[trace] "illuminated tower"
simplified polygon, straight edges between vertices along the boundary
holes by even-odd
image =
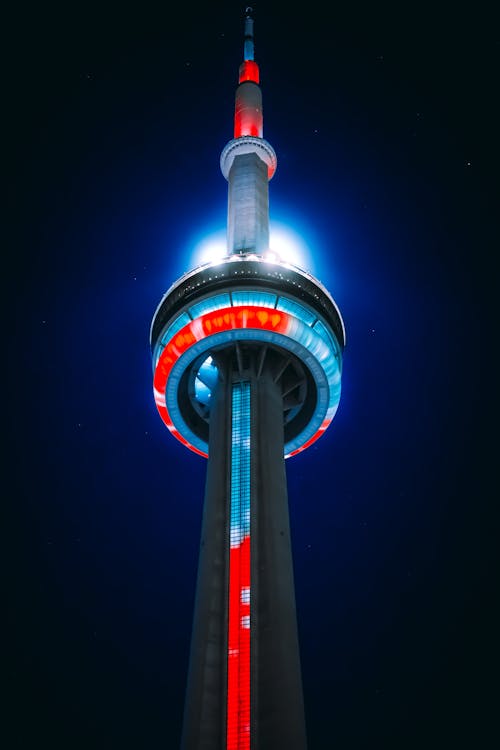
[[[221,152],[220,165],[228,187],[227,254],[223,260],[199,266],[182,276],[165,294],[154,315],[151,330],[155,399],[158,411],[172,434],[190,449],[208,459],[197,587],[182,741],[182,750],[304,750],[306,743],[284,459],[298,454],[325,432],[339,404],[344,328],[339,311],[328,291],[312,275],[269,254],[268,183],[276,170],[276,154],[263,135],[263,116],[258,64],[254,61],[253,19],[246,9],[244,51],[235,100],[234,137]]]

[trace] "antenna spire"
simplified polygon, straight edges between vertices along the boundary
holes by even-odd
[[[252,18],[253,9],[251,6],[247,6],[245,10],[244,40],[244,60],[254,60],[254,48],[253,25],[253,16]]]

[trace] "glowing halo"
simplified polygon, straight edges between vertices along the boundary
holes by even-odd
[[[306,244],[300,235],[287,225],[283,223],[271,222],[270,227],[270,235],[269,250],[263,254],[264,258],[270,262],[286,262],[305,270],[313,271],[313,265],[310,252]],[[226,234],[225,230],[209,233],[196,243],[192,251],[190,267],[193,268],[208,263],[216,263],[228,256]]]

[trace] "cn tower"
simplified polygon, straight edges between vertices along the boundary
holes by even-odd
[[[191,269],[171,286],[156,309],[151,326],[155,400],[160,416],[174,437],[208,461],[195,607],[182,736],[182,750],[304,750],[307,746],[296,616],[285,462],[314,443],[330,425],[339,404],[345,330],[338,307],[325,287],[309,273],[270,254],[268,185],[278,165],[274,149],[264,138],[259,66],[255,60],[252,9],[247,7],[244,22],[244,51],[235,98],[234,135],[221,152],[220,168],[228,184],[227,253],[223,259]]]

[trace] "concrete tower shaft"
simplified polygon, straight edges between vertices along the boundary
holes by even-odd
[[[213,397],[210,425],[210,454],[205,492],[196,604],[188,679],[182,750],[305,750],[306,742],[294,589],[285,465],[283,456],[282,387],[275,374],[281,363],[279,351],[263,355],[263,346],[237,346],[215,353],[219,376]],[[246,387],[248,395],[248,432],[241,443],[236,442],[234,391]],[[235,484],[244,484],[245,464],[239,456],[245,449],[245,438],[250,443],[247,449],[248,495],[234,493]],[[246,535],[234,523],[234,501],[241,517],[247,509]],[[249,625],[241,627],[240,623],[246,616]],[[235,448],[238,466],[235,477]],[[247,590],[248,600],[241,595]],[[248,736],[243,730],[248,723]]]
[[[236,156],[229,172],[227,239],[229,253],[253,252],[262,255],[269,249],[269,211],[268,188],[268,169],[266,163],[254,152]]]

